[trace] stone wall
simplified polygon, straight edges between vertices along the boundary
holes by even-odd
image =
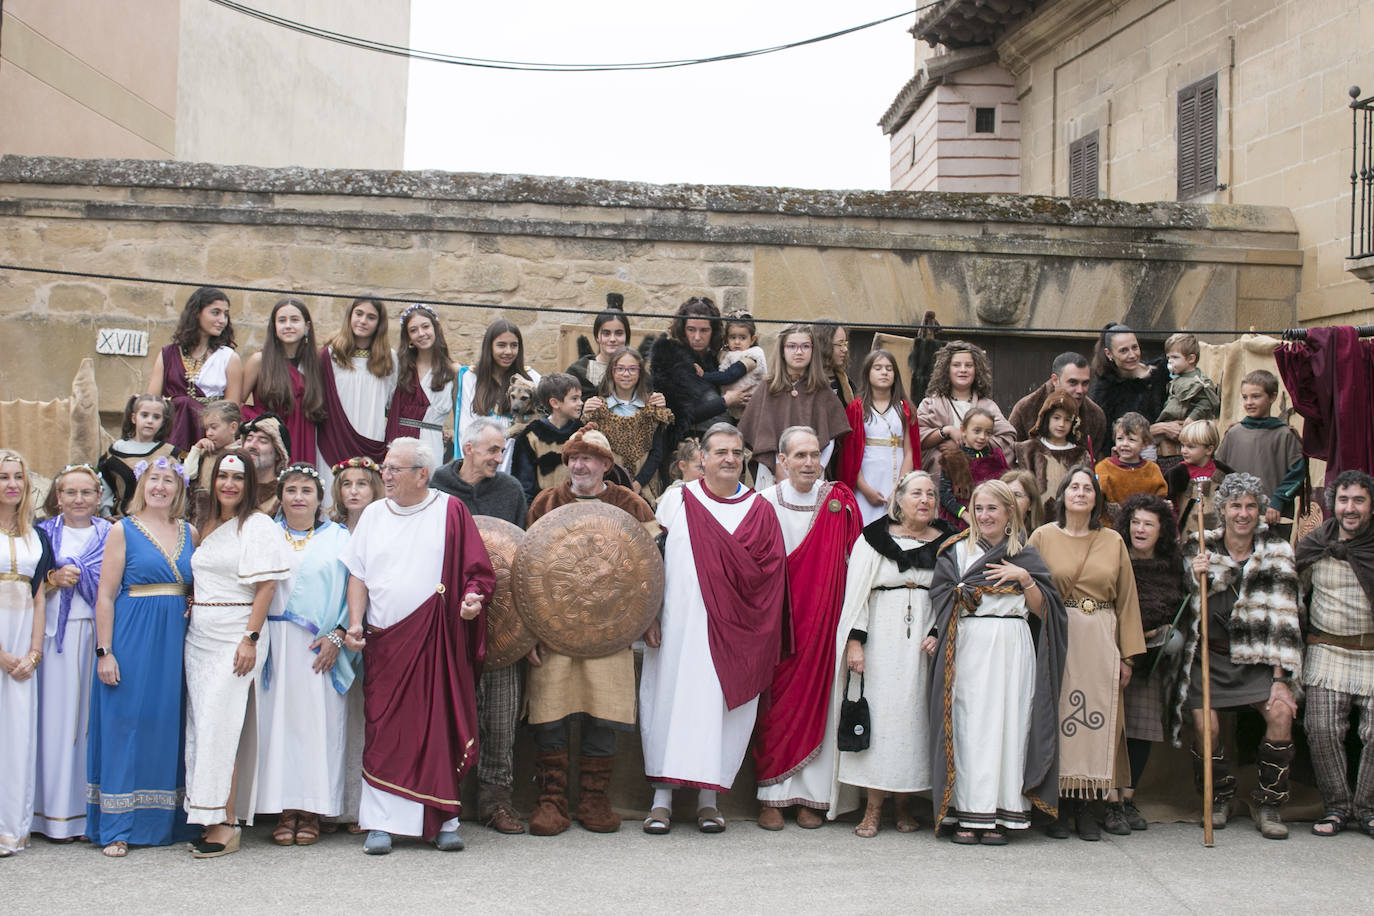
[[[1374,317],[1367,285],[1345,274],[1343,260],[1349,252],[1351,137],[1348,86],[1374,84],[1374,5],[1343,0],[1220,0],[1204,3],[1187,0],[1063,0],[1045,7],[997,41],[998,54],[1015,76],[1021,105],[1022,190],[1034,194],[1067,194],[1067,153],[1072,140],[1099,130],[1101,195],[1129,201],[1168,200],[1177,196],[1176,102],[1178,90],[1214,73],[1217,77],[1219,115],[1217,129],[1219,189],[1197,201],[1286,206],[1293,214],[1305,256],[1297,310],[1302,323],[1366,323]]]
[[[98,328],[117,327],[148,331],[149,357],[98,356],[97,377],[107,422],[129,392],[143,389],[155,350],[167,341],[189,287],[206,283],[291,289],[329,294],[306,298],[324,337],[340,324],[346,297],[360,293],[468,302],[477,307],[440,309],[455,359],[471,361],[485,324],[501,315],[524,327],[530,363],[544,370],[570,362],[569,328],[585,328],[609,291],[623,293],[628,311],[667,315],[689,296],[703,294],[768,320],[833,318],[901,330],[933,308],[942,324],[1009,333],[1020,327],[1093,329],[1124,317],[1140,328],[1280,328],[1292,325],[1301,255],[1288,211],[1272,208],[1076,201],[1021,196],[654,185],[509,175],[266,169],[133,160],[72,160],[0,157],[0,263],[169,281],[91,279],[0,269],[0,327],[12,345],[0,365],[0,387],[7,397],[48,398],[64,394],[80,358],[92,355]],[[275,292],[235,292],[230,295],[242,353],[258,349]],[[636,319],[634,341],[666,322]]]

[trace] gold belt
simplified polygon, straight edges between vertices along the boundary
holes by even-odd
[[[27,584],[31,584],[31,576],[11,572],[7,573],[0,573],[0,581],[8,581],[21,582]]]
[[[897,447],[902,446],[902,439],[894,437],[888,437],[886,438],[868,438],[865,440],[867,445]]]
[[[189,585],[182,583],[147,583],[130,585],[128,591],[129,596],[137,598],[170,596],[175,597],[185,597],[190,593]]]
[[[1114,605],[1109,602],[1101,602],[1091,598],[1075,599],[1070,598],[1064,600],[1065,607],[1072,607],[1080,609],[1086,615],[1090,615],[1098,611],[1103,611],[1114,610]]]

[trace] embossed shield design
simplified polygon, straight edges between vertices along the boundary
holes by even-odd
[[[574,657],[591,658],[609,655],[626,647],[643,634],[662,607],[665,568],[651,537],[639,522],[621,509],[594,500],[556,508],[529,528],[515,558],[516,609],[541,642],[556,652]]]
[[[512,523],[494,517],[477,515],[474,520],[490,558],[495,575],[495,588],[487,609],[487,651],[484,666],[485,670],[496,670],[513,664],[529,652],[537,643],[537,637],[528,628],[516,610],[516,599],[512,585],[512,571],[518,549],[525,537],[525,532]]]

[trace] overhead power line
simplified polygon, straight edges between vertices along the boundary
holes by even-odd
[[[151,285],[186,287],[212,287],[237,292],[258,293],[305,298],[351,300],[361,295],[386,303],[423,304],[428,306],[487,312],[576,315],[586,320],[601,310],[600,306],[590,308],[504,304],[488,304],[414,297],[382,296],[356,290],[334,291],[227,284],[221,282],[147,277],[4,263],[0,263],[0,272],[8,271]],[[1101,333],[1101,327],[1007,327],[940,325],[936,330],[944,336],[955,333],[1007,336],[1030,335],[1070,336],[1095,336]],[[1274,336],[1305,335],[1305,329],[1251,329],[1196,330],[1185,328],[1154,328],[1134,329],[1138,336],[1153,338],[1186,331],[1199,336],[1236,336],[1251,334]],[[843,320],[842,325],[851,330],[891,331],[899,327],[919,332],[922,328],[914,323],[906,326],[892,322],[867,322]],[[810,324],[818,319],[797,317],[775,318],[756,316],[751,319],[759,325]],[[668,321],[677,316],[670,313],[623,311],[627,318]],[[1374,326],[1360,328],[1361,336],[1374,336]]]
[[[900,19],[937,5],[938,0],[902,12],[861,24],[813,37],[757,49],[695,58],[615,63],[563,63],[503,60],[427,51],[334,31],[274,14],[231,0],[209,0],[209,2],[275,26],[313,37],[364,50],[406,58],[460,66],[488,69],[539,72],[604,72],[670,69],[762,56],[827,41]]]

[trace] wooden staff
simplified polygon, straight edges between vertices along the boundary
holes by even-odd
[[[1212,816],[1213,802],[1213,771],[1209,649],[1208,602],[1207,576],[1205,570],[1199,578],[1202,699],[1203,812],[1202,816],[1204,847],[1214,847],[1214,832]],[[1204,486],[1207,478],[1198,478],[1195,482],[1195,506],[1199,539],[1199,552],[1206,552],[1204,519],[1205,513]]]

